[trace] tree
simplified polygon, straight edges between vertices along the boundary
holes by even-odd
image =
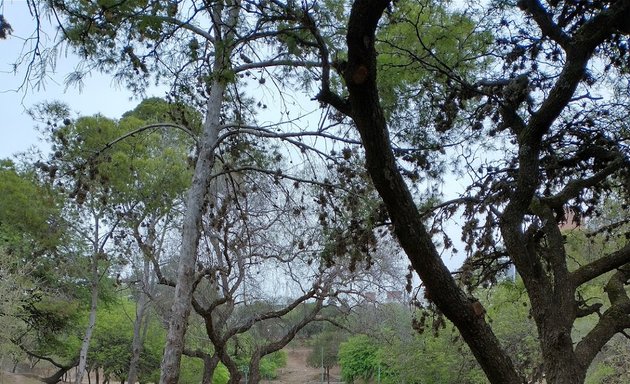
[[[342,378],[346,381],[353,383],[355,379],[360,379],[369,380],[378,374],[378,369],[380,364],[378,356],[378,345],[366,335],[359,335],[351,338],[340,345],[339,354],[339,361],[342,368]]]
[[[169,112],[175,111],[190,119],[192,127],[199,118],[193,113],[175,105],[171,107],[164,101],[152,99],[146,101],[117,121],[98,116],[81,118],[71,122],[67,107],[57,103],[44,104],[32,113],[46,122],[45,131],[52,144],[53,152],[48,159],[36,163],[52,185],[68,193],[72,199],[67,203],[65,213],[75,230],[74,250],[79,253],[86,248],[90,254],[92,319],[88,324],[81,354],[79,374],[86,368],[90,336],[95,324],[101,277],[117,273],[120,279],[120,266],[135,262],[133,255],[138,254],[138,246],[155,247],[155,232],[161,226],[168,226],[164,218],[173,217],[172,211],[186,186],[189,173],[186,159],[187,149],[190,144],[189,133],[184,137],[176,131],[163,130],[174,118]],[[152,253],[140,258],[143,267],[139,278],[145,289],[140,293],[132,359],[129,370],[134,382],[141,351],[143,318],[147,308],[147,296],[150,292],[150,258],[157,256]],[[154,123],[157,118],[167,121],[161,125]],[[151,239],[148,246],[142,236]],[[134,239],[143,240],[138,244],[134,244]]]
[[[251,117],[251,104],[241,96],[239,76],[252,78],[262,85],[270,78],[282,85],[287,74],[275,69],[280,66],[291,69],[309,68],[313,63],[304,61],[293,53],[280,54],[264,48],[274,39],[277,46],[284,46],[283,38],[299,38],[301,14],[281,3],[195,2],[191,9],[176,2],[169,3],[133,1],[122,3],[104,2],[61,1],[46,4],[43,8],[61,17],[63,36],[82,56],[92,63],[89,67],[112,71],[136,90],[141,90],[152,72],[158,80],[168,79],[174,96],[189,101],[203,111],[205,118],[202,129],[198,136],[195,157],[196,164],[186,201],[186,213],[183,220],[180,264],[163,363],[162,383],[176,383],[179,375],[178,367],[182,351],[187,319],[190,312],[195,275],[195,268],[201,221],[207,207],[205,203],[218,148],[225,138],[244,132],[257,136],[283,137],[301,149],[307,149],[306,145],[294,140],[295,134],[279,135],[268,129],[244,129],[246,120]],[[70,79],[79,80],[83,74],[78,70]],[[32,6],[40,11],[42,5],[32,2]],[[252,75],[252,70],[258,70],[261,75]],[[203,27],[208,19],[212,23],[207,27]],[[310,77],[308,70],[299,71]],[[284,27],[279,21],[286,21]]]
[[[196,150],[196,168],[189,192],[182,234],[182,250],[169,338],[164,361],[162,382],[175,383],[196,278],[195,265],[212,172],[229,138],[274,138],[332,163],[344,187],[356,173],[347,158],[365,158],[366,169],[383,204],[345,196],[346,212],[329,206],[329,193],[317,197],[328,242],[322,254],[328,263],[345,254],[355,260],[369,254],[376,237],[378,223],[388,223],[422,281],[425,295],[457,328],[492,383],[513,383],[525,381],[485,318],[483,305],[473,296],[477,284],[492,284],[501,270],[512,263],[523,280],[536,325],[546,380],[555,383],[581,383],[596,354],[613,336],[628,327],[630,301],[625,290],[630,249],[627,243],[581,266],[570,265],[560,226],[570,217],[582,224],[602,209],[602,201],[614,191],[626,203],[628,182],[627,121],[627,46],[629,1],[587,3],[520,1],[517,9],[504,1],[469,8],[478,15],[439,10],[432,14],[440,31],[444,20],[455,20],[462,37],[432,36],[422,28],[426,18],[416,11],[431,9],[429,1],[413,6],[386,1],[355,0],[349,12],[340,4],[317,5],[274,2],[196,2],[188,9],[178,2],[53,2],[51,10],[65,17],[64,36],[95,68],[109,70],[138,90],[152,72],[161,79],[174,74],[173,93],[202,108],[207,117]],[[261,85],[272,79],[283,87],[292,72],[322,83],[316,100],[339,111],[328,116],[344,134],[322,128],[314,132],[279,132],[258,125],[242,85],[253,69],[261,71],[254,77]],[[453,247],[449,236],[433,237],[460,206],[467,220],[462,229],[467,255],[458,283],[441,260],[441,247]],[[447,159],[459,149],[461,176],[471,180],[467,189],[457,200],[436,203],[434,188],[420,194],[424,184],[439,179]],[[578,293],[580,286],[605,275],[607,300],[601,318],[575,344],[571,334],[579,318],[597,313]],[[404,68],[427,70],[428,76],[405,75],[400,88],[378,75],[390,68],[402,72]],[[304,182],[308,180],[270,165],[253,162],[241,167]],[[338,141],[334,152],[326,153],[303,141],[310,135]],[[377,32],[397,29],[397,23],[410,26],[410,35]],[[333,183],[310,173],[308,181],[331,188]],[[347,25],[346,51],[341,46],[338,25]],[[364,150],[356,149],[358,142],[343,123],[354,125]],[[491,156],[478,160],[466,154],[489,151]],[[388,103],[404,93],[412,103]],[[477,29],[493,30],[494,37],[476,33]],[[335,220],[356,213],[359,220]],[[277,48],[288,48],[288,54],[275,55]],[[417,44],[411,50],[407,46],[412,37]],[[412,112],[402,115],[397,104]],[[476,41],[471,50],[462,42]]]
[[[217,210],[204,217],[201,253],[197,261],[198,271],[192,304],[195,311],[203,320],[207,337],[212,344],[211,350],[186,344],[185,354],[203,359],[206,365],[205,372],[211,375],[219,360],[229,369],[231,383],[240,382],[242,364],[248,365],[248,381],[260,382],[263,359],[287,345],[301,329],[316,320],[323,320],[322,311],[340,293],[349,298],[354,292],[344,286],[358,276],[363,276],[361,269],[352,273],[344,262],[328,266],[320,254],[327,245],[322,239],[322,235],[310,210],[310,204],[306,202],[313,191],[305,187],[298,188],[280,179],[275,174],[263,175],[257,173],[237,172],[244,153],[248,158],[254,154],[263,163],[269,155],[257,151],[245,152],[241,149],[232,151],[219,159],[231,172],[224,175],[218,174],[212,186],[209,204]],[[162,274],[159,265],[154,265],[162,284],[174,286],[174,282]],[[236,143],[246,149],[249,143]],[[270,275],[274,277],[274,284],[269,281]]]
[[[329,384],[330,382],[330,369],[338,364],[339,346],[343,339],[343,334],[338,330],[327,330],[313,337],[311,347],[311,351],[307,358],[307,364],[312,367],[319,367],[325,371],[325,376]]]
[[[24,333],[26,329],[26,323],[23,318],[23,308],[26,304],[22,294],[26,289],[24,278],[15,273],[12,258],[8,255],[4,249],[0,249],[0,278],[2,282],[0,286],[0,326],[6,331],[0,339],[0,350],[2,350],[2,358],[9,356],[14,360],[23,354],[11,338],[11,335],[20,335]],[[26,266],[21,267],[22,276],[28,276],[30,267]]]
[[[70,121],[68,108],[60,104],[54,103],[40,106],[33,114],[41,114],[40,119],[46,119],[49,137],[54,153],[46,163],[40,161],[36,164],[58,188],[71,191],[64,207],[64,214],[74,234],[73,252],[88,259],[87,268],[89,272],[90,314],[80,350],[78,367],[75,382],[81,383],[88,364],[89,347],[96,323],[97,311],[103,278],[112,264],[116,264],[117,255],[110,245],[120,220],[114,217],[109,194],[111,186],[111,181],[115,176],[104,163],[97,163],[95,159],[85,156],[86,152],[97,151],[116,135],[118,127],[115,123],[100,116],[80,118],[75,122]],[[111,162],[115,165],[124,164],[119,157]]]
[[[0,207],[0,234],[3,254],[2,271],[6,299],[2,318],[7,321],[6,329],[13,329],[7,332],[4,346],[16,356],[25,354],[33,358],[46,360],[59,368],[58,372],[43,381],[56,382],[63,374],[76,365],[76,353],[62,339],[74,330],[74,325],[83,308],[81,303],[85,297],[82,283],[85,277],[80,261],[67,252],[70,242],[66,223],[61,213],[63,198],[39,178],[35,169],[29,164],[17,164],[7,160],[2,162],[0,172],[2,176]]]
[[[22,355],[15,341],[28,331],[28,305],[36,300],[36,255],[52,252],[59,239],[60,233],[57,228],[47,226],[57,215],[54,202],[54,195],[44,186],[39,184],[32,172],[19,171],[14,163],[4,159],[0,165],[0,176],[2,180],[0,187],[0,238],[2,242],[0,264],[0,298],[0,325],[5,331],[0,339],[0,344],[5,355]],[[48,286],[41,286],[41,292],[45,292]]]
[[[598,204],[614,184],[622,187],[627,186],[628,154],[622,143],[626,130],[617,116],[625,114],[625,106],[614,112],[606,99],[592,98],[585,88],[604,81],[607,70],[621,77],[614,83],[623,84],[625,64],[618,57],[624,49],[630,3],[626,1],[588,6],[554,2],[521,1],[517,4],[525,13],[512,19],[507,4],[499,4],[500,22],[508,32],[517,19],[526,22],[513,39],[498,36],[498,46],[508,52],[500,56],[507,77],[496,81],[467,82],[444,66],[438,69],[448,74],[456,91],[451,98],[456,117],[470,99],[465,93],[485,100],[485,108],[474,109],[478,114],[471,129],[483,130],[488,135],[504,134],[511,142],[503,166],[485,168],[487,172],[471,189],[476,191],[463,199],[469,206],[470,238],[478,241],[474,256],[497,263],[506,255],[522,277],[532,306],[532,313],[538,332],[546,380],[552,383],[578,383],[584,381],[586,371],[598,351],[617,333],[628,327],[629,300],[625,291],[626,265],[630,257],[630,247],[626,245],[576,269],[570,269],[559,224],[566,220],[565,209],[570,209],[578,219],[583,219],[599,209]],[[347,37],[348,61],[342,73],[348,95],[345,99],[333,93],[324,80],[318,99],[333,106],[352,119],[360,135],[365,151],[367,169],[392,219],[395,234],[425,286],[428,298],[455,324],[492,383],[518,383],[523,379],[490,327],[478,302],[461,289],[444,264],[399,167],[379,95],[375,31],[383,14],[390,5],[389,1],[378,2],[358,0],[354,2],[350,14]],[[570,332],[584,305],[575,293],[577,288],[590,280],[615,270],[607,284],[609,307],[589,333],[574,344]],[[479,213],[487,214],[486,225],[477,226]],[[543,55],[559,65],[555,68],[545,65]],[[594,63],[600,60],[608,63],[601,73]],[[596,123],[597,116],[612,116],[603,118],[607,125]]]

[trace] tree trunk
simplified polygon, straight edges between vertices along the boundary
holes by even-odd
[[[205,200],[212,173],[214,162],[214,154],[213,149],[218,137],[219,115],[225,88],[225,84],[214,81],[207,105],[208,110],[204,127],[204,137],[202,141],[191,187],[188,192],[182,235],[182,240],[174,299],[170,315],[169,329],[162,363],[160,384],[177,384],[179,376],[179,369],[187,323],[191,308],[194,281],[195,277],[195,264],[200,233],[200,229]]]
[[[251,359],[249,366],[249,377],[248,384],[257,384],[259,383],[261,379],[260,370],[260,362],[261,358],[260,353],[254,353]]]
[[[215,43],[216,52],[212,72],[212,81],[206,105],[206,117],[204,122],[202,138],[199,143],[199,152],[191,184],[186,201],[186,210],[183,221],[182,240],[173,305],[171,309],[169,327],[161,368],[160,384],[177,384],[179,379],[181,355],[183,351],[187,322],[191,309],[195,277],[195,265],[203,215],[206,207],[205,203],[215,161],[214,152],[218,140],[221,110],[229,76],[222,75],[230,69],[230,56],[233,45],[231,41],[234,37],[240,11],[240,1],[235,1],[229,11],[229,15],[223,24],[217,19],[213,21],[220,24],[213,26],[225,36],[214,36],[218,39]],[[220,17],[224,4],[220,1],[213,5],[213,16]]]
[[[91,301],[88,325],[83,339],[79,357],[79,364],[77,368],[77,373],[75,381],[76,384],[81,384],[86,370],[87,362],[87,356],[92,335],[95,326],[98,301],[98,283],[99,279],[98,268],[98,262],[99,252],[94,252],[92,257],[91,268],[92,279],[91,286]]]
[[[144,340],[142,329],[142,325],[145,318],[145,314],[149,299],[146,291],[149,285],[150,261],[147,257],[144,257],[143,264],[142,288],[139,293],[139,297],[136,310],[136,317],[134,321],[134,329],[132,345],[132,351],[129,368],[127,379],[127,383],[131,384],[135,384],[137,380],[137,373]]]
[[[413,267],[421,278],[432,301],[458,329],[492,384],[524,383],[483,316],[474,310],[473,303],[459,287],[444,264],[425,226],[411,194],[399,171],[390,143],[389,133],[376,86],[376,52],[374,46],[376,28],[383,12],[389,4],[389,0],[356,0],[352,8],[347,32],[348,64],[344,77],[349,92],[351,115],[359,131],[366,155],[366,167],[378,192],[386,205],[394,226],[394,230]]]
[[[67,366],[59,367],[59,369],[52,375],[48,377],[44,378],[41,379],[42,382],[46,384],[55,384],[61,381],[62,381],[62,379],[71,368],[73,368],[73,364],[72,366]]]
[[[213,376],[217,366],[219,362],[219,358],[216,353],[211,356],[209,355],[204,356],[203,360],[204,362],[204,369],[202,381],[202,384],[213,384]]]

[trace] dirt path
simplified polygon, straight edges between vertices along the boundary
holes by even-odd
[[[321,369],[307,366],[306,361],[311,349],[307,347],[300,346],[296,347],[289,347],[285,348],[287,355],[287,365],[278,371],[279,374],[277,379],[272,381],[261,381],[261,384],[317,384],[321,383]],[[0,384],[42,384],[33,374],[15,374],[4,371],[0,371]],[[336,383],[340,382],[340,370],[338,366],[331,370],[331,383]]]
[[[30,375],[17,374],[4,371],[0,371],[0,384],[41,384],[41,381],[35,378]]]
[[[308,356],[310,352],[310,348],[304,347],[289,347],[284,350],[287,352],[287,365],[278,371],[279,374],[277,379],[272,381],[261,381],[261,384],[310,384],[321,383],[321,369],[319,368],[308,367],[306,363]],[[339,367],[336,367],[331,370],[331,383],[340,381]]]

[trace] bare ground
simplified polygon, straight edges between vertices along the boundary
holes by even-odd
[[[288,347],[284,349],[287,354],[287,366],[278,370],[278,379],[271,381],[261,381],[261,384],[298,384],[321,383],[321,368],[310,367],[306,364],[307,358],[310,352],[310,348],[300,346],[296,347]],[[330,382],[340,382],[340,369],[336,367],[330,370],[331,375]]]
[[[306,364],[307,358],[310,352],[310,348],[302,346],[284,348],[287,355],[287,365],[279,370],[277,379],[270,381],[261,381],[261,384],[317,384],[321,383],[321,368],[310,367]],[[12,373],[5,371],[0,371],[0,384],[42,384],[37,375],[33,374],[28,374]],[[331,376],[330,383],[336,383],[340,382],[340,371],[339,367],[335,367],[330,371]]]
[[[42,384],[41,381],[29,374],[20,374],[12,373],[4,371],[0,371],[0,384]]]

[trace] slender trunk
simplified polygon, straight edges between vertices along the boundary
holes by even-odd
[[[207,114],[204,126],[204,132],[194,173],[192,184],[188,192],[182,235],[182,240],[174,299],[171,310],[168,334],[162,362],[160,384],[176,384],[179,378],[180,364],[187,321],[190,314],[195,276],[195,266],[202,216],[205,210],[205,201],[211,177],[215,159],[213,150],[217,142],[220,113],[226,86],[225,82],[213,81],[207,105]]]
[[[258,351],[253,354],[249,366],[249,371],[248,384],[257,384],[261,381],[260,368],[260,364],[261,356]]]
[[[147,302],[147,298],[145,294],[141,292],[136,311],[136,317],[134,323],[134,331],[132,343],[132,351],[129,368],[127,379],[127,383],[134,384],[137,380],[138,367],[143,344],[142,325],[145,315]]]
[[[148,288],[148,284],[150,269],[150,260],[146,257],[144,257],[143,273],[142,282],[143,286],[139,293],[139,297],[136,310],[136,317],[134,323],[134,330],[132,344],[132,351],[129,368],[127,379],[127,383],[134,384],[137,380],[138,367],[142,350],[144,339],[142,329],[142,325],[145,318],[146,309],[148,304],[148,295],[145,293]]]
[[[99,278],[98,269],[98,262],[99,252],[94,252],[92,257],[91,268],[92,279],[91,286],[91,301],[88,325],[82,342],[82,345],[79,357],[79,364],[77,368],[77,373],[75,381],[76,384],[81,384],[86,370],[87,362],[87,356],[93,331],[95,327],[98,298],[98,282]]]
[[[214,151],[218,143],[221,112],[228,76],[223,76],[230,68],[230,57],[237,24],[240,12],[240,0],[236,0],[230,7],[225,23],[220,23],[223,11],[224,3],[220,2],[214,3],[211,10],[214,21],[216,55],[212,70],[213,79],[207,101],[207,108],[202,137],[199,143],[199,151],[192,182],[188,192],[182,232],[182,240],[174,298],[170,316],[169,328],[161,368],[160,384],[178,384],[181,358],[188,319],[191,309],[195,277],[195,265],[203,215],[215,160]]]

